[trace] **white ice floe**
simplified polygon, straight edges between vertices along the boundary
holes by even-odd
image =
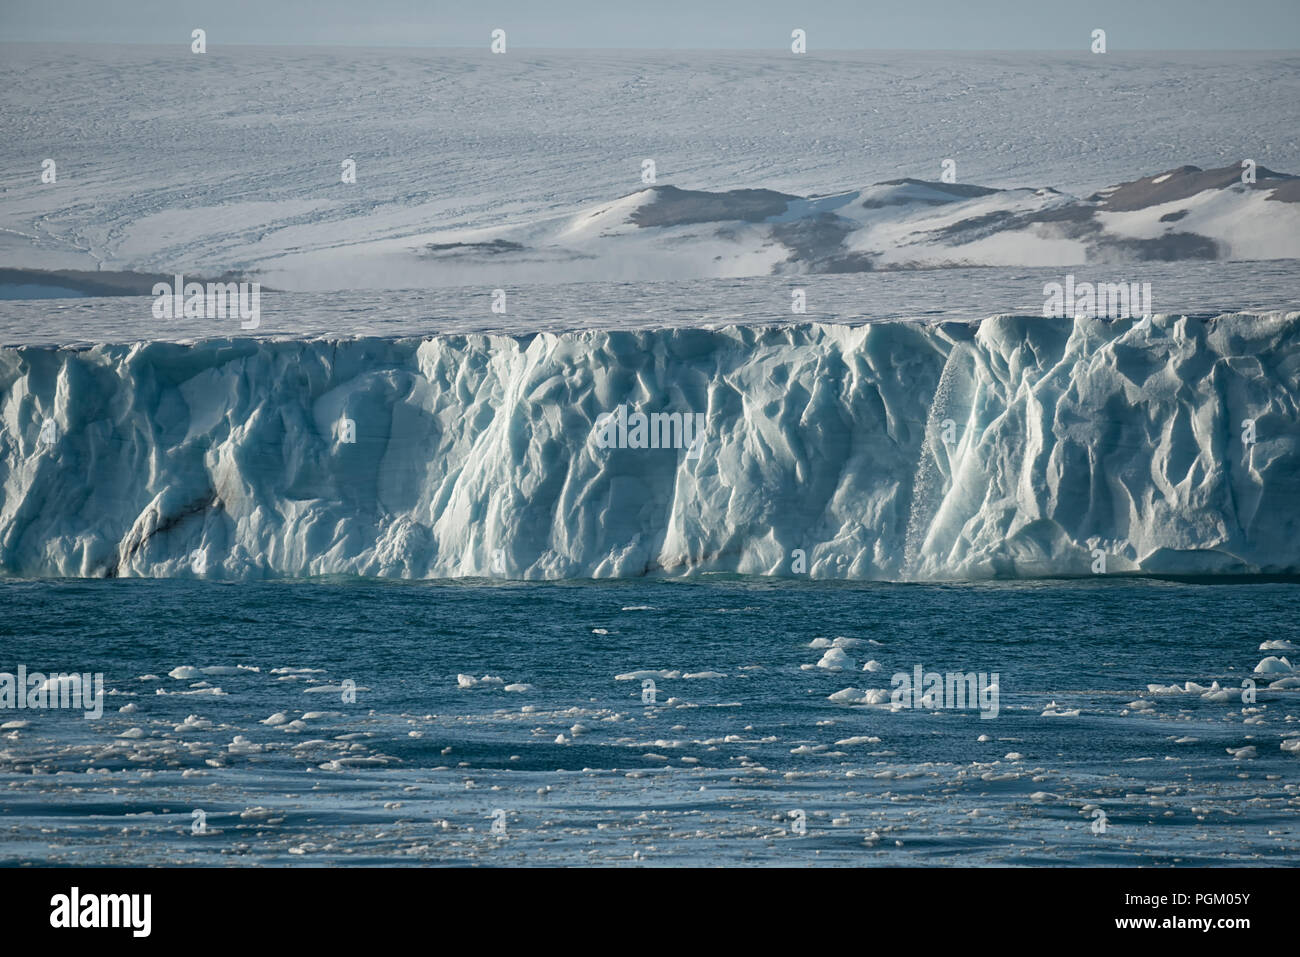
[[[890,693],[888,689],[860,689],[849,687],[828,696],[828,700],[839,703],[848,703],[878,705],[888,703],[890,699]]]
[[[1275,656],[1267,656],[1255,666],[1254,672],[1258,674],[1287,673],[1294,670],[1292,665],[1288,658]]]
[[[830,647],[816,664],[818,668],[837,671],[850,669],[854,668],[854,661],[840,647]]]
[[[652,679],[680,679],[682,674],[680,670],[638,670],[620,674],[615,676],[615,680],[622,681]]]
[[[1077,717],[1081,714],[1079,709],[1061,709],[1056,702],[1052,701],[1042,711],[1041,716],[1064,717]]]
[[[479,678],[475,678],[471,675],[465,674],[457,674],[457,681],[458,687],[462,689],[468,689],[483,686],[500,686],[505,684],[504,679],[499,677],[486,674]]]
[[[227,693],[223,691],[220,687],[201,687],[188,690],[178,691],[168,691],[161,688],[155,689],[155,695],[160,696],[191,696],[200,695],[227,696]]]
[[[1217,681],[1208,686],[1204,686],[1188,680],[1182,687],[1176,684],[1166,685],[1148,684],[1147,688],[1150,693],[1163,695],[1170,694],[1204,694],[1208,692],[1217,692],[1221,689]]]
[[[204,730],[213,728],[213,722],[197,715],[191,714],[182,722],[174,726],[173,730],[178,733],[195,730]]]

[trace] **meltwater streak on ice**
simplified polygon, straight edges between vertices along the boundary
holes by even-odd
[[[1300,484],[1296,442],[1300,381],[1300,313],[1106,321],[1000,316],[979,323],[820,325],[304,341],[237,339],[64,348],[21,346],[0,348],[0,564],[8,575],[276,577],[345,574],[408,577],[498,576],[531,579],[729,572],[786,576],[794,549],[804,549],[811,577],[862,579],[1020,577],[1089,574],[1097,547],[1107,551],[1109,573],[1209,574],[1300,573]],[[597,416],[623,405],[643,411],[707,413],[707,437],[699,459],[677,449],[599,448],[592,437]],[[943,418],[956,424],[954,444],[932,433]],[[336,440],[344,418],[355,424],[355,444]],[[1248,418],[1256,441],[1242,441]]]

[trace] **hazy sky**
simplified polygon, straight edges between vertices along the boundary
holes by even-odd
[[[809,49],[1087,49],[1092,28],[1106,29],[1109,49],[1300,49],[1300,0],[1093,0],[1068,3],[1061,0],[617,0],[131,0],[0,0],[0,40],[130,43],[187,43],[192,28],[207,29],[209,44],[324,44],[374,46],[486,46],[492,28],[505,28],[512,47],[677,48],[787,48],[793,27],[806,29]]]

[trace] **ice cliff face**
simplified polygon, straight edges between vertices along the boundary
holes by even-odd
[[[66,348],[23,346],[0,349],[0,567],[6,575],[271,577],[327,574],[549,578],[714,572],[885,579],[1152,573],[1300,573],[1300,314],[1113,321],[998,317],[977,324],[817,326],[326,341],[223,340]],[[706,433],[698,458],[684,448],[638,448],[635,434],[600,447],[596,420],[623,405],[629,413],[704,413]]]

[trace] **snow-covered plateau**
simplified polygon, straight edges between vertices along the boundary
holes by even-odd
[[[764,51],[539,51],[230,47],[215,41],[202,57],[191,53],[187,39],[170,47],[18,44],[0,47],[0,267],[24,270],[242,276],[287,291],[430,289],[472,285],[753,276],[985,265],[1059,267],[1153,260],[1282,260],[1299,256],[1297,182],[1269,172],[1300,173],[1300,99],[1295,96],[1300,63],[1292,53],[1193,52],[1031,53]]]
[[[70,346],[24,344],[0,347],[0,568],[10,576],[201,576],[231,579],[334,574],[411,577],[573,578],[722,572],[898,580],[1138,573],[1201,575],[1300,573],[1300,312],[1116,320],[997,316],[980,322],[823,324],[388,337],[240,338]],[[697,457],[674,441],[673,419],[653,418],[650,430],[600,438],[597,418],[623,406],[627,415],[703,414],[705,436]]]

